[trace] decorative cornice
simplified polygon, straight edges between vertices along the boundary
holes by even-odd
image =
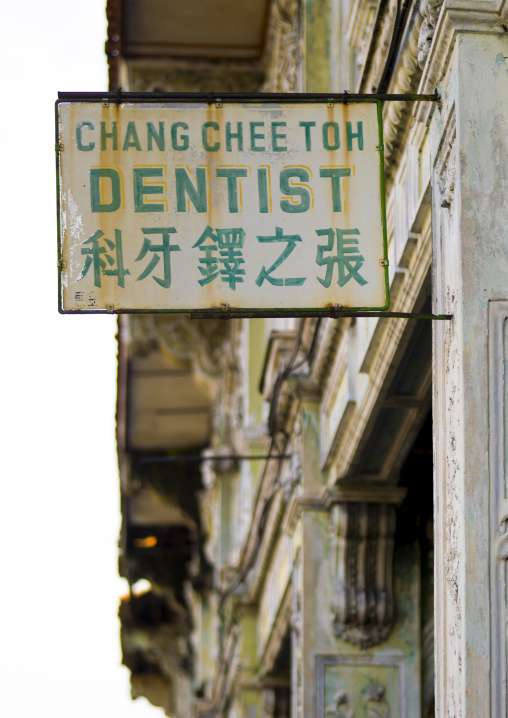
[[[293,496],[288,503],[282,524],[282,530],[289,535],[293,534],[296,524],[303,511],[329,511],[336,503],[356,503],[361,502],[371,504],[384,504],[397,506],[401,504],[405,497],[407,492],[406,488],[378,483],[346,482],[341,481],[333,487],[326,487],[319,492],[309,492]]]
[[[432,43],[426,61],[418,92],[423,94],[434,92],[446,71],[458,34],[463,32],[505,34],[508,27],[508,0],[444,0],[440,12],[432,39]],[[424,123],[428,122],[434,102],[420,102],[415,104],[414,113],[417,120]]]
[[[371,504],[383,503],[397,506],[401,504],[407,493],[407,488],[379,483],[339,482],[333,487],[327,487],[323,493],[323,500],[327,508],[336,503],[363,502]]]

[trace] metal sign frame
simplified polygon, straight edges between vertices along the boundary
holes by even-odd
[[[294,94],[272,93],[268,94],[230,93],[217,94],[211,93],[124,93],[120,91],[116,93],[60,93],[55,107],[56,127],[57,211],[58,233],[58,276],[59,312],[66,314],[82,313],[89,314],[119,313],[146,314],[164,313],[173,314],[189,314],[195,317],[218,317],[222,318],[243,317],[361,316],[366,314],[371,317],[374,312],[380,316],[388,316],[387,311],[390,305],[384,162],[384,150],[382,124],[382,104],[384,100],[399,99],[421,99],[436,100],[436,96],[379,95],[321,94],[306,93]],[[63,305],[63,286],[62,277],[64,269],[61,225],[60,186],[60,153],[62,149],[59,130],[59,104],[64,103],[101,103],[105,105],[127,103],[169,103],[184,101],[189,103],[212,104],[219,106],[250,103],[263,104],[273,103],[302,104],[308,103],[333,105],[337,103],[346,105],[351,102],[376,104],[377,110],[379,141],[379,162],[383,257],[380,262],[384,270],[384,282],[385,302],[384,306],[343,307],[339,305],[327,306],[320,308],[289,308],[271,310],[264,308],[238,308],[223,304],[217,307],[203,309],[191,308],[187,310],[166,308],[162,309],[117,309],[113,307],[105,308],[66,309]]]

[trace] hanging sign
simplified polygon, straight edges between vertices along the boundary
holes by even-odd
[[[57,101],[57,125],[60,276],[60,312],[170,312],[254,310],[260,314],[282,310],[292,313],[338,306],[350,309],[386,309],[389,303],[388,290],[382,142],[379,102],[299,102],[289,95],[287,101],[263,102],[262,94],[248,100],[144,102]]]

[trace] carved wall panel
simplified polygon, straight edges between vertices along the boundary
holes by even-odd
[[[401,656],[384,654],[371,656],[316,656],[316,718],[408,718],[408,709],[406,697],[408,689],[408,680],[407,659]]]

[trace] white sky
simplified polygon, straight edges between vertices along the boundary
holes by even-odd
[[[100,316],[60,316],[57,311],[57,256],[54,135],[54,105],[58,90],[77,91],[107,89],[106,61],[103,49],[106,36],[105,0],[5,0],[0,9],[0,58],[2,95],[0,117],[1,156],[0,201],[3,250],[0,289],[2,307],[1,396],[2,444],[0,482],[0,715],[10,718],[139,718],[164,715],[142,699],[131,702],[127,669],[120,666],[119,625],[116,617],[119,597],[127,586],[117,575],[117,542],[119,527],[119,495],[114,436],[116,377],[115,318]]]

